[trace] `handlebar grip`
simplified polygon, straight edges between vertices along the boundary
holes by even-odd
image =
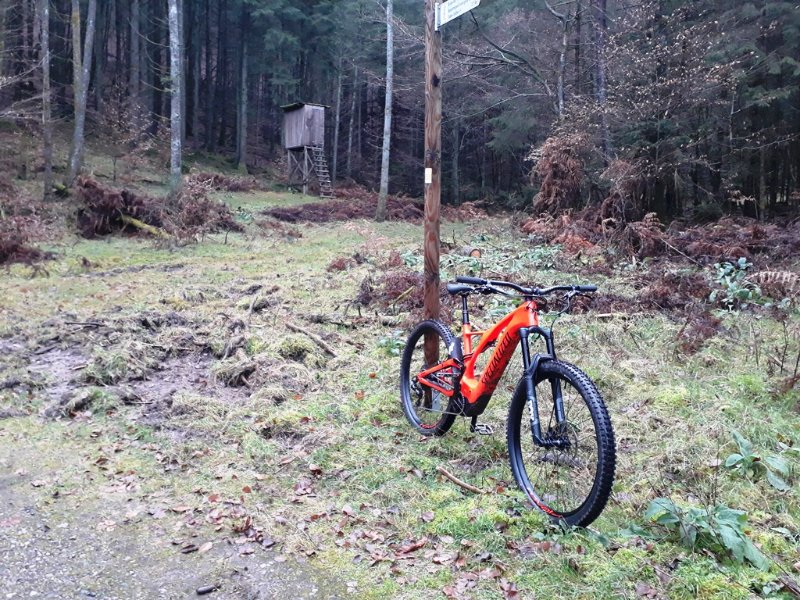
[[[487,280],[480,278],[465,276],[457,276],[456,279],[457,282],[462,283],[478,285],[484,285],[489,284]]]
[[[575,290],[582,293],[595,292],[599,288],[595,285],[582,285],[580,286],[575,286]]]

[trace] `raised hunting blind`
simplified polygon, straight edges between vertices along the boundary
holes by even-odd
[[[308,194],[310,179],[315,175],[319,183],[321,197],[333,198],[333,191],[324,148],[325,136],[325,113],[326,105],[298,102],[280,107],[284,110],[283,133],[283,145],[287,152],[288,174],[288,183],[290,187],[302,187],[303,194]]]

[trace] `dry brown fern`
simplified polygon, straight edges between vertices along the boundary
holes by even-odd
[[[793,298],[800,295],[800,275],[789,271],[764,271],[748,276],[748,281],[757,285],[761,288],[763,294],[776,299],[789,298]]]

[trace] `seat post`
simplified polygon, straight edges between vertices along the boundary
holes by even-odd
[[[465,354],[472,354],[472,344],[471,327],[469,317],[467,300],[468,294],[461,294],[462,304],[462,346]]]

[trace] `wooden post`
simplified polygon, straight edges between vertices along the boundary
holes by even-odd
[[[439,286],[440,282],[439,264],[440,258],[440,220],[441,174],[442,68],[442,50],[441,33],[435,30],[435,0],[425,0],[426,33],[425,90],[425,155],[424,159],[425,173],[424,236],[424,314],[426,319],[438,319],[440,314]]]
[[[440,220],[441,174],[442,68],[442,53],[441,34],[436,31],[435,16],[435,0],[425,0],[426,33],[425,88],[425,148],[424,165],[425,169],[424,238],[424,315],[426,319],[440,319],[440,300],[439,296],[440,276],[439,270],[440,256]],[[426,334],[424,345],[426,363],[429,367],[439,362],[439,346],[437,336]],[[428,408],[433,406],[431,390],[426,388],[424,406]]]

